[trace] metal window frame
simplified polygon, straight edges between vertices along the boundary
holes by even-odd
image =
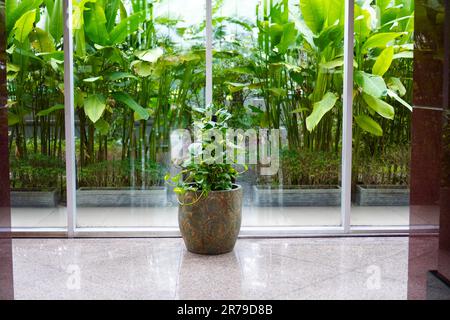
[[[354,26],[354,0],[345,0],[344,70],[343,102],[342,163],[341,171],[342,181],[341,206],[341,226],[333,226],[301,227],[291,226],[267,227],[242,227],[240,237],[291,237],[334,236],[387,235],[405,235],[409,233],[410,226],[351,226],[351,194],[352,148],[353,60]],[[114,228],[106,227],[80,228],[76,226],[76,163],[75,140],[73,47],[72,26],[72,0],[64,0],[64,75],[66,160],[67,190],[67,228],[12,228],[13,236],[20,237],[39,236],[50,237],[181,237],[177,227],[138,227],[128,228],[120,227]],[[205,101],[206,105],[213,102],[213,83],[212,0],[205,0],[206,24],[206,68]],[[436,226],[423,226],[426,232],[436,232]]]

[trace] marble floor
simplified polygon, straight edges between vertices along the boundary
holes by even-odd
[[[124,239],[13,239],[15,298],[20,299],[406,299],[407,275],[408,241],[406,237],[354,237],[350,238],[295,238],[273,239],[239,239],[233,253],[216,256],[204,256],[188,253],[181,238]]]
[[[177,207],[148,208],[101,207],[93,208],[77,208],[77,227],[174,227],[178,226],[177,217]],[[244,207],[242,225],[246,227],[263,226],[338,226],[340,222],[340,207]],[[352,209],[351,224],[357,226],[409,226],[409,207],[405,206],[377,207],[370,207],[354,206]],[[63,227],[67,225],[66,210],[63,206],[56,208],[12,208],[12,226],[16,228],[39,227]],[[424,221],[417,224],[432,224]]]

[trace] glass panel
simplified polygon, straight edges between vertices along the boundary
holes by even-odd
[[[257,164],[249,164],[249,169],[238,181],[244,188],[245,202],[243,212],[243,226],[340,226],[340,171],[342,123],[342,65],[344,26],[344,1],[323,11],[319,2],[278,0],[249,1],[226,0],[213,2],[214,46],[214,104],[227,107],[232,114],[231,127],[248,131],[250,137],[252,130],[257,133],[256,144],[269,138],[259,129],[276,129],[279,134],[279,164],[275,160],[276,154],[272,154],[271,163],[262,163],[259,152]],[[249,139],[247,146],[250,153],[252,143]],[[273,133],[270,137],[276,139]]]
[[[187,7],[185,1],[176,0],[158,1],[122,1],[107,0],[94,2],[74,2],[74,57],[76,116],[77,174],[77,227],[88,227],[177,226],[177,203],[172,191],[165,185],[164,177],[167,171],[174,171],[170,161],[170,134],[172,129],[186,127],[189,122],[192,108],[204,106],[205,61],[204,36],[205,4],[203,0],[190,1]]]
[[[414,2],[410,0],[397,0],[395,1],[370,1],[355,5],[355,63],[354,84],[355,88],[354,103],[353,148],[353,199],[354,205],[351,218],[352,225],[377,226],[396,226],[409,224],[409,188],[410,135],[412,92],[414,8]]]
[[[64,70],[62,0],[52,1],[38,1],[22,0],[22,1],[6,1],[7,43],[7,74],[10,165],[12,220],[13,227],[66,227],[65,198],[65,157],[63,76]]]

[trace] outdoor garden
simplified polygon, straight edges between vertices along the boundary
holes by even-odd
[[[173,129],[190,128],[205,108],[205,24],[204,1],[153,0],[73,0],[73,18],[77,189],[81,190],[141,190],[143,198],[155,196],[156,201],[138,201],[130,204],[163,205],[165,192],[170,197],[163,177],[172,170],[170,136]],[[229,127],[244,129],[281,129],[280,171],[274,176],[260,176],[258,165],[251,165],[240,179],[250,202],[256,205],[321,205],[316,202],[295,203],[298,193],[280,203],[265,196],[280,190],[332,190],[319,196],[326,205],[339,205],[343,108],[344,0],[251,0],[244,6],[253,10],[239,10],[239,0],[215,0],[213,6],[213,103],[230,114]],[[353,136],[353,183],[355,194],[363,186],[376,186],[398,197],[404,197],[409,178],[410,130],[411,119],[414,0],[356,0],[355,9]],[[54,204],[65,199],[64,50],[62,0],[6,0],[7,31],[8,118],[10,137],[11,186],[15,193],[43,191],[52,193]],[[405,204],[404,199],[396,202],[388,198],[384,204]],[[17,205],[25,203],[23,196]],[[92,201],[102,201],[94,196]],[[131,205],[126,202],[115,205]]]

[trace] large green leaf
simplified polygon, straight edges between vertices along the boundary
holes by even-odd
[[[297,37],[297,31],[295,27],[295,23],[291,22],[293,23],[288,23],[283,26],[283,31],[282,36],[280,41],[276,46],[277,49],[280,54],[284,54],[288,49],[288,48],[294,44],[295,44]]]
[[[324,11],[325,14],[327,19],[327,23],[328,25],[332,25],[336,23],[338,19],[339,20],[339,24],[342,25],[344,24],[345,8],[344,4],[345,2],[341,0],[328,0],[323,3],[326,7]]]
[[[28,36],[32,30],[34,26],[34,24],[36,17],[36,9],[34,9],[27,12],[19,18],[16,22],[14,26],[15,33],[14,34],[15,39],[21,43],[28,39]]]
[[[130,95],[124,92],[115,92],[113,95],[114,99],[121,102],[126,105],[137,113],[141,119],[143,119],[147,120],[150,116],[147,110],[145,109],[134,100],[133,99]]]
[[[411,105],[401,98],[393,91],[392,90],[388,90],[388,95],[396,100],[404,106],[410,111],[413,111],[413,109]]]
[[[354,15],[355,19],[354,26],[355,38],[360,43],[370,34],[371,30],[371,16],[370,12],[364,9],[362,9],[359,5],[355,5],[354,10]]]
[[[314,103],[313,111],[306,119],[306,126],[308,131],[312,131],[317,125],[320,121],[324,115],[332,109],[336,103],[338,96],[331,92],[327,92],[322,99],[318,102]]]
[[[10,111],[8,111],[8,126],[12,126],[15,125],[20,122],[20,118],[17,114],[13,113]]]
[[[49,31],[55,41],[55,42],[59,43],[60,42],[63,35],[63,0],[54,0],[54,2],[50,16],[50,20],[48,21],[49,25]]]
[[[89,119],[94,123],[98,121],[101,117],[103,113],[106,108],[106,100],[104,96],[100,94],[92,94],[85,98],[84,101],[84,110]]]
[[[361,88],[364,92],[370,95],[379,98],[387,95],[387,88],[383,78],[377,75],[368,74],[363,71],[355,71],[355,81]]]
[[[373,110],[383,117],[391,120],[394,118],[395,112],[393,107],[384,101],[367,94],[363,93],[363,99],[372,110]]]
[[[8,38],[16,23],[25,13],[34,9],[38,9],[41,4],[42,4],[42,0],[28,0],[19,2],[18,0],[6,0],[5,4],[6,16],[6,22]]]
[[[87,10],[84,11],[85,31],[90,40],[97,44],[103,45],[107,45],[110,43],[109,38],[109,34],[106,28],[106,19],[104,11],[100,3],[96,2],[97,3],[87,3],[86,6]]]
[[[60,104],[58,104],[46,109],[41,111],[37,113],[37,116],[46,116],[54,112],[59,110],[63,110],[64,109],[64,105]]]
[[[102,119],[100,119],[95,123],[95,127],[98,133],[99,133],[102,135],[107,135],[109,131],[110,127],[110,124],[106,121]]]
[[[384,48],[386,47],[388,43],[401,36],[405,34],[404,32],[388,32],[384,33],[378,33],[373,35],[366,40],[363,45],[361,49],[363,53],[366,53],[369,49],[376,48]]]
[[[137,31],[139,26],[145,19],[145,14],[142,12],[131,15],[122,21],[114,27],[110,33],[110,44],[113,45],[121,43],[125,40],[127,36]]]
[[[321,32],[324,26],[325,20],[325,8],[323,0],[300,0],[300,6],[301,14],[305,23],[312,32],[317,35]]]
[[[374,120],[368,116],[366,115],[360,115],[355,117],[356,122],[361,129],[372,134],[376,136],[381,136],[383,135],[383,131],[380,125]]]
[[[372,73],[376,75],[382,76],[387,72],[391,65],[393,60],[394,52],[394,48],[391,46],[383,50],[378,57],[372,69]]]
[[[152,63],[156,62],[163,54],[163,49],[159,47],[157,47],[155,48],[143,51],[136,51],[135,54],[140,60]]]
[[[136,74],[141,77],[147,77],[152,74],[152,73],[154,70],[151,64],[151,63],[145,61],[135,60],[130,65],[133,69]]]
[[[106,79],[110,81],[116,81],[129,78],[137,80],[137,77],[129,73],[123,72],[112,72],[106,76]]]
[[[389,89],[398,93],[400,97],[401,96],[404,96],[406,93],[406,89],[400,79],[395,77],[390,77],[388,80],[387,85]]]
[[[40,53],[47,53],[54,52],[55,50],[55,46],[52,39],[51,38],[47,32],[39,28],[35,28],[30,34],[30,38],[31,44],[36,51]]]
[[[121,0],[107,0],[105,6],[105,16],[107,21],[106,26],[108,32],[110,32],[113,28],[114,27],[116,18],[118,13],[119,7]]]

